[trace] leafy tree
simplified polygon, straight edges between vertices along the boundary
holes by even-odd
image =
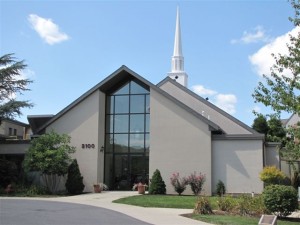
[[[83,183],[83,178],[81,175],[78,164],[76,159],[74,159],[70,165],[68,169],[68,175],[67,180],[65,185],[67,190],[70,194],[81,194],[85,186]]]
[[[9,118],[13,119],[16,116],[22,115],[21,110],[23,108],[30,108],[34,105],[28,101],[17,101],[15,98],[16,94],[22,94],[22,92],[30,90],[26,87],[32,82],[31,80],[22,78],[21,71],[25,69],[28,66],[22,61],[18,61],[14,58],[13,54],[6,54],[0,58],[0,118]]]
[[[283,54],[273,55],[276,63],[270,68],[271,76],[263,75],[265,82],[260,82],[252,95],[256,102],[260,102],[267,106],[271,107],[277,113],[284,111],[300,115],[300,50],[300,32],[295,36],[290,35],[290,42],[287,46],[288,50],[288,54],[283,55]],[[294,126],[289,128],[289,132],[294,134],[293,138],[291,138],[284,140],[283,145],[285,156],[293,161],[299,159],[300,151],[300,145],[295,140],[300,140],[299,126]],[[293,22],[296,27],[300,27],[300,0],[290,0],[292,6],[295,12],[294,18],[289,18],[291,22]]]
[[[255,118],[253,123],[252,126],[253,129],[260,133],[267,135],[267,134],[269,130],[269,128],[267,120],[265,116],[261,114],[260,114],[256,117],[258,118]]]
[[[159,170],[157,169],[156,169],[153,174],[151,181],[151,183],[149,189],[149,194],[166,194],[166,187],[165,183],[162,178]]]
[[[55,193],[58,187],[60,180],[61,176],[67,175],[69,165],[71,162],[70,154],[75,152],[75,147],[70,146],[70,139],[71,139],[68,135],[55,133],[53,130],[49,133],[44,134],[37,138],[32,141],[30,146],[25,156],[24,164],[26,171],[37,171],[41,172],[42,178],[46,186],[50,192]]]

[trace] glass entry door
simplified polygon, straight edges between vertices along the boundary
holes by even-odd
[[[114,166],[114,189],[117,190],[131,190],[134,184],[140,182],[144,183],[148,183],[148,173],[149,167],[148,158],[143,155],[129,155],[117,154],[119,155],[115,155]]]

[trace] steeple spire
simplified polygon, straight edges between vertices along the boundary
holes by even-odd
[[[184,58],[182,54],[181,36],[180,17],[179,11],[179,7],[177,7],[176,27],[175,32],[174,49],[171,64],[171,72],[168,73],[168,76],[175,80],[179,83],[186,87],[187,87],[187,80],[188,76],[187,75],[184,71]]]

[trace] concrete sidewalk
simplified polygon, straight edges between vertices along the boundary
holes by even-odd
[[[67,197],[45,198],[23,198],[28,199],[52,201],[73,203],[89,205],[108,209],[120,212],[135,218],[152,224],[159,225],[182,225],[186,224],[191,225],[210,225],[204,222],[193,220],[179,215],[183,214],[191,213],[192,209],[181,209],[159,208],[147,208],[141,207],[122,204],[112,203],[112,201],[121,198],[131,196],[138,195],[137,192],[123,192],[115,191],[109,192],[83,194],[81,195]]]

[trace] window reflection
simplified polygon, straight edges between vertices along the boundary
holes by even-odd
[[[114,122],[115,124],[114,129],[114,133],[128,133],[128,129],[129,117],[128,115],[115,115],[114,118]]]
[[[129,96],[127,95],[123,96],[123,95],[121,96],[115,96],[115,113],[129,113]]]
[[[128,151],[128,134],[115,134],[114,137],[114,146],[115,152],[123,153],[127,153]]]
[[[131,95],[130,98],[130,113],[144,113],[145,111],[144,107],[145,105],[145,96],[143,95]]]
[[[130,116],[130,132],[133,133],[139,133],[144,132],[144,114],[138,114],[134,115],[134,114]]]

